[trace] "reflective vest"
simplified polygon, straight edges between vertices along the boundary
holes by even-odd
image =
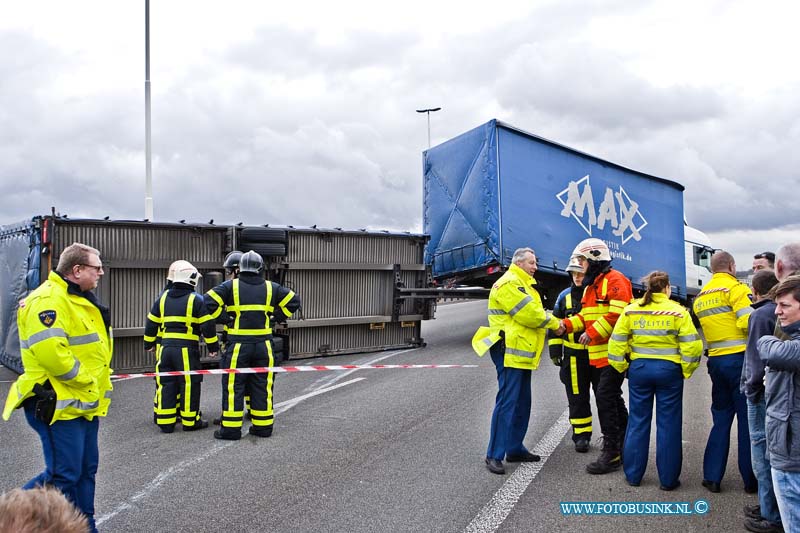
[[[159,343],[163,346],[198,347],[201,334],[211,353],[218,351],[218,343],[214,321],[203,302],[203,297],[188,288],[175,287],[163,292],[154,304],[146,320],[144,335],[144,341],[145,349],[149,349]]]
[[[68,284],[57,272],[51,272],[45,282],[20,302],[17,317],[22,363],[25,371],[10,388],[2,417],[7,420],[13,411],[34,394],[33,389],[36,384],[43,384],[48,380],[56,394],[56,407],[51,423],[81,417],[89,419],[107,414],[112,387],[110,363],[113,350],[112,328],[107,329],[99,308],[85,297],[68,292]]]
[[[229,317],[226,330],[228,342],[261,342],[271,338],[270,318],[273,316],[279,321],[292,315],[301,305],[300,299],[295,292],[274,282],[266,281],[258,276],[242,273],[238,279],[228,280],[208,291],[205,296],[205,303],[212,318],[217,319],[225,311]]]
[[[630,281],[621,273],[612,269],[597,276],[592,285],[585,287],[581,303],[581,311],[576,315],[564,321],[568,333],[585,331],[591,339],[587,348],[591,365],[599,368],[607,366],[608,341],[614,326],[622,311],[632,300],[632,287]]]
[[[626,355],[632,360],[641,358],[650,359],[663,359],[681,365],[683,376],[688,379],[699,365],[703,350],[703,342],[697,331],[687,310],[662,293],[654,293],[650,303],[646,305],[635,302],[626,307],[614,327],[608,346],[608,363],[621,373],[625,371],[629,365]]]
[[[714,273],[711,279],[703,288],[694,300],[693,309],[700,322],[706,340],[709,356],[716,356],[744,352],[746,348],[748,323],[750,314],[753,310],[751,306],[751,292],[748,286],[740,282],[733,276],[728,273]]]
[[[553,311],[553,316],[561,319],[571,317],[579,312],[581,308],[581,301],[573,301],[573,291],[574,287],[570,286],[562,291],[557,298]],[[560,349],[563,347],[573,350],[577,350],[584,351],[586,348],[578,342],[579,335],[574,333],[565,334],[561,337],[557,337],[551,334],[548,340],[551,358],[555,352],[560,353]]]
[[[517,266],[512,264],[509,269],[493,286],[490,292],[488,307],[488,316],[489,326],[479,328],[472,340],[473,349],[482,357],[501,337],[505,339],[504,367],[533,370],[537,368],[545,342],[546,329],[558,329],[559,321],[544,309],[539,295],[534,287],[536,283],[533,277]]]

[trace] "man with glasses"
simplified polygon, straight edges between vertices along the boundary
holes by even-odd
[[[764,252],[754,255],[754,261],[753,259],[752,270],[757,273],[760,270],[774,270],[775,258],[775,254],[772,252]]]
[[[106,416],[110,402],[110,364],[112,353],[110,313],[92,292],[104,272],[99,250],[75,242],[62,251],[55,271],[50,273],[47,280],[19,303],[17,319],[22,360],[25,371],[12,386],[6,401],[3,418],[7,420],[15,408],[23,407],[27,421],[41,439],[46,469],[22,487],[26,489],[47,485],[55,486],[86,515],[92,531],[96,531],[94,516],[95,477],[99,462],[98,439],[99,417]]]

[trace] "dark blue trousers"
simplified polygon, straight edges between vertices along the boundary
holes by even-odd
[[[655,359],[636,359],[631,362],[628,372],[629,404],[629,414],[623,454],[624,459],[623,468],[628,481],[639,484],[645,472],[648,461],[651,425],[654,397],[656,402],[656,464],[661,486],[672,488],[678,483],[682,465],[682,413],[683,377],[680,365],[670,361]]]
[[[758,486],[752,467],[748,418],[746,396],[739,390],[743,361],[743,353],[708,357],[708,369],[712,382],[712,403],[711,410],[713,423],[704,454],[703,468],[704,480],[721,483],[727,463],[730,445],[730,434],[734,416],[736,416],[738,433],[738,467],[746,488],[754,489]]]
[[[524,454],[528,451],[523,444],[523,440],[527,432],[531,408],[531,370],[504,367],[504,357],[505,343],[501,341],[490,348],[490,354],[497,370],[498,388],[495,407],[492,415],[489,445],[487,451],[487,457],[503,461],[506,455],[519,455]]]
[[[29,400],[23,404],[26,418],[29,424],[39,436],[42,443],[46,469],[27,483],[23,488],[30,489],[38,486],[51,485],[57,488],[87,516],[92,532],[96,531],[94,518],[95,480],[99,460],[98,439],[99,417],[90,421],[82,417],[69,420],[61,420],[49,425],[34,417],[35,401]]]

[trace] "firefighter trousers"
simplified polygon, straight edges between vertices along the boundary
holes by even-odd
[[[260,432],[271,431],[274,422],[273,409],[273,395],[274,373],[239,374],[225,374],[222,378],[222,412],[220,433],[226,437],[237,437],[241,436],[246,395],[250,397],[249,411],[252,423],[251,432]],[[270,339],[259,342],[246,343],[240,342],[227,342],[222,361],[222,368],[245,368],[274,366],[274,361]]]
[[[600,426],[605,441],[604,446],[610,446],[612,450],[621,451],[627,426],[628,413],[622,393],[622,385],[624,381],[624,375],[609,365],[600,368],[592,367],[592,385],[595,392],[595,398]]]
[[[194,427],[201,417],[200,408],[201,384],[204,376],[192,375],[190,376],[157,376],[154,409],[156,424],[163,429],[175,428],[179,409],[182,426],[186,427]],[[201,368],[198,346],[161,346],[160,355],[155,372],[184,371],[197,370]]]
[[[560,380],[565,386],[569,409],[569,417],[573,432],[572,438],[575,443],[582,438],[591,439],[592,431],[592,412],[590,402],[590,389],[592,385],[592,372],[594,368],[589,365],[588,351],[584,350],[577,350],[569,348],[565,348],[560,370]]]

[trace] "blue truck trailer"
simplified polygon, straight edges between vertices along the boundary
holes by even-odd
[[[676,182],[635,171],[526,132],[496,120],[492,120],[430,149],[423,153],[423,214],[424,232],[431,236],[425,251],[425,263],[431,265],[434,279],[445,285],[462,284],[488,286],[509,266],[514,250],[523,246],[535,249],[539,262],[538,278],[544,297],[552,303],[559,290],[568,285],[565,269],[575,245],[587,237],[598,237],[608,244],[613,260],[613,266],[631,279],[635,288],[641,288],[640,279],[654,269],[669,272],[676,298],[686,302],[711,275],[705,265],[712,249],[694,233],[691,254],[687,247],[684,232],[683,186]],[[691,286],[687,287],[687,264],[693,257],[697,260],[691,270]]]

